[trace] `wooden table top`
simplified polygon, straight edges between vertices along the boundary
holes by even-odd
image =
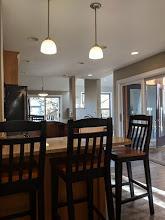
[[[67,149],[67,137],[58,137],[54,138],[47,138],[46,141],[46,155],[53,157],[57,157],[60,155],[66,155]],[[113,137],[113,144],[112,142],[113,147],[121,145],[127,145],[131,144],[131,140],[126,138],[120,137]],[[19,147],[15,147],[14,150],[14,155],[17,157],[19,155],[20,149]],[[30,152],[30,146],[31,145],[27,144],[25,146],[24,152],[25,150],[25,154]],[[4,148],[2,152],[3,155],[8,155],[9,153],[9,149]],[[39,150],[38,147],[38,145],[35,146],[37,147],[33,150],[36,152]],[[77,144],[75,142],[75,148],[77,148]],[[90,139],[89,141],[89,146],[90,144]],[[16,139],[18,138],[20,137],[16,137]],[[96,144],[97,146],[97,142],[96,140]],[[84,145],[85,147],[85,143],[84,141]],[[9,139],[11,138],[10,136]],[[83,146],[83,141],[82,144]],[[4,137],[3,138],[4,140]]]
[[[67,137],[58,137],[56,138],[48,138],[47,141],[46,153],[49,154],[54,153],[52,154],[57,153],[65,153],[67,150]],[[131,144],[131,140],[127,138],[122,137],[118,137],[114,136],[112,142],[113,147],[121,145],[127,145]]]

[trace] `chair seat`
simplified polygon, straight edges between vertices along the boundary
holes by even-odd
[[[142,151],[129,148],[129,147],[124,146],[120,146],[118,147],[114,149],[113,149],[111,154],[112,160],[123,159],[121,160],[127,159],[125,160],[132,159],[136,159],[141,158],[141,159],[146,156],[146,153]]]

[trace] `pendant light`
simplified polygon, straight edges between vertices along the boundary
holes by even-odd
[[[48,55],[52,55],[57,53],[57,48],[55,42],[52,40],[51,39],[49,35],[50,35],[49,31],[50,32],[49,28],[50,26],[50,20],[49,22],[50,18],[49,14],[50,10],[50,0],[48,0],[48,37],[42,42],[41,47],[40,49],[41,53]]]
[[[42,90],[38,95],[38,96],[43,97],[49,96],[48,95],[48,93],[44,92],[44,86],[43,75],[42,78]]]
[[[97,40],[97,23],[96,10],[100,8],[101,6],[101,4],[99,3],[92,3],[90,6],[91,8],[95,10],[95,42],[94,46],[90,49],[89,56],[90,59],[96,59],[94,60],[98,59],[102,59],[103,57],[103,53],[102,48],[98,45]]]

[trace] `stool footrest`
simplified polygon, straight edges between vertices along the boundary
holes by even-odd
[[[133,201],[140,199],[149,195],[147,194],[149,193],[145,193],[137,196],[133,196],[135,197],[125,199],[121,201],[121,204],[123,204]]]
[[[146,190],[147,190],[147,187],[144,185],[133,179],[130,179],[131,182],[141,187]],[[125,186],[131,184],[128,182],[124,182],[123,184],[122,182],[122,186]],[[114,184],[113,183],[112,188],[115,188],[117,186]]]
[[[130,179],[132,183],[133,183],[141,187],[146,190],[147,190],[147,187],[144,185],[133,179]]]

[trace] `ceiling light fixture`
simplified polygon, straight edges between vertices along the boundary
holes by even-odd
[[[97,21],[96,10],[100,8],[101,6],[101,4],[99,3],[92,3],[90,6],[91,8],[95,10],[95,42],[94,46],[90,49],[89,56],[90,59],[96,59],[94,60],[98,59],[102,59],[103,57],[103,53],[102,48],[98,45],[97,40]]]
[[[92,77],[93,75],[92,74],[88,74],[88,77]]]
[[[49,14],[50,10],[50,0],[48,0],[48,37],[42,42],[41,47],[40,49],[41,53],[48,55],[52,55],[57,53],[57,48],[55,43],[52,39],[51,41],[50,34],[50,29],[49,31],[50,27],[49,29],[50,25],[50,20],[49,22],[50,18]]]
[[[131,52],[131,55],[138,55],[140,53],[138,51],[135,51]]]
[[[49,96],[48,95],[48,93],[44,92],[44,84],[43,75],[42,78],[42,90],[38,95],[38,96],[43,97]]]

